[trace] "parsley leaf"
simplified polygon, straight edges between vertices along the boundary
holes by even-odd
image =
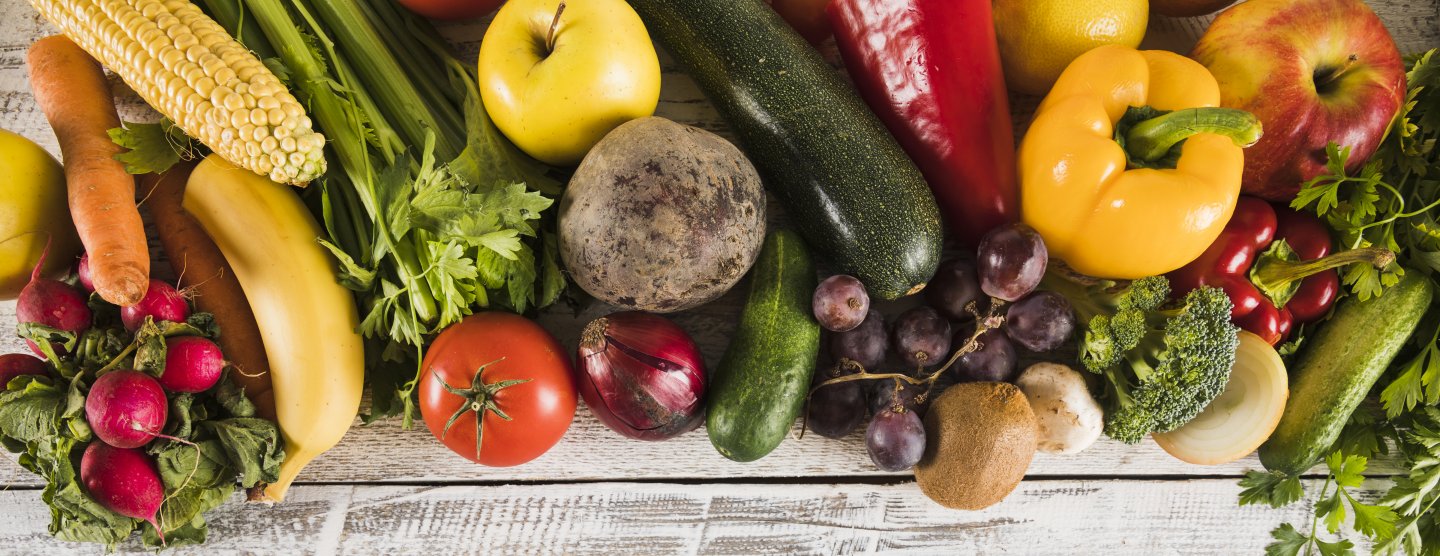
[[[1238,484],[1243,488],[1240,494],[1239,505],[1266,504],[1276,509],[1290,504],[1300,499],[1303,495],[1303,488],[1299,477],[1273,471],[1265,472],[1252,470],[1247,472],[1245,476]]]

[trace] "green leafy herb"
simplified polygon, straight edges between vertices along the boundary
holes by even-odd
[[[198,142],[190,138],[173,122],[166,118],[157,123],[144,123],[122,122],[122,127],[107,130],[110,140],[127,151],[115,155],[115,159],[125,164],[126,172],[137,175],[162,173],[178,162],[202,158],[208,150]]]
[[[367,377],[373,400],[371,417],[401,412],[408,428],[414,415],[413,395],[424,347],[434,335],[478,309],[497,306],[521,312],[551,304],[560,298],[566,285],[551,232],[560,182],[547,167],[522,153],[499,132],[484,110],[474,67],[455,58],[427,22],[385,0],[338,1],[334,0],[203,0],[212,14],[245,42],[278,54],[266,63],[285,77],[329,141],[327,148],[333,162],[312,203],[329,236],[322,244],[339,260],[338,282],[357,292],[362,312],[361,332],[372,345]]]

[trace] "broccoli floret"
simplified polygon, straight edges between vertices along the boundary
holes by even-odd
[[[1168,280],[1162,277],[1146,277],[1122,286],[1108,281],[1088,288],[1059,277],[1047,280],[1047,287],[1069,298],[1086,330],[1081,346],[1081,362],[1088,371],[1104,376],[1106,395],[1105,431],[1107,436],[1128,443],[1137,443],[1148,433],[1170,431],[1190,421],[1225,389],[1238,345],[1238,328],[1230,323],[1231,300],[1221,289],[1204,287],[1188,293],[1179,303],[1165,304],[1170,292]]]

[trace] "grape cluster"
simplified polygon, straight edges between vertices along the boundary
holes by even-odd
[[[1020,223],[995,229],[981,241],[974,260],[958,259],[944,262],[924,292],[925,304],[902,312],[888,327],[884,314],[872,307],[864,286],[852,276],[837,275],[823,281],[814,292],[813,309],[818,322],[828,331],[826,353],[834,362],[815,374],[815,390],[808,404],[807,428],[825,437],[841,438],[857,430],[868,412],[871,418],[866,430],[866,448],[877,467],[888,472],[907,469],[919,462],[926,444],[921,416],[932,391],[952,382],[1013,380],[1017,376],[1020,349],[1041,353],[1055,350],[1068,341],[1076,329],[1076,320],[1067,298],[1052,292],[1036,291],[1048,266],[1048,251],[1038,232]],[[903,371],[881,370],[888,364]]]

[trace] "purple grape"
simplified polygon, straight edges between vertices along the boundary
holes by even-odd
[[[955,365],[958,379],[963,382],[1006,382],[1014,379],[1018,368],[1018,359],[1015,349],[1005,334],[998,329],[990,329],[981,334],[977,340],[982,345],[979,349],[958,358]],[[973,333],[973,329],[957,336],[955,340],[958,349],[962,348]]]
[[[926,302],[951,320],[960,321],[969,321],[975,317],[967,308],[971,303],[975,304],[974,310],[982,314],[989,308],[989,297],[981,291],[975,266],[972,261],[956,259],[943,263],[924,291]]]
[[[894,349],[898,352],[902,361],[914,367],[927,367],[941,364],[950,350],[951,340],[950,323],[933,308],[926,306],[919,306],[911,309],[900,315],[894,324],[892,336]]]
[[[875,465],[883,471],[902,471],[911,468],[920,461],[925,451],[926,437],[922,421],[914,411],[895,412],[887,409],[882,411],[873,418],[867,428],[866,435],[866,443],[867,451]]]
[[[893,410],[898,400],[900,406],[907,410],[923,415],[928,403],[928,396],[925,403],[919,402],[919,397],[924,387],[916,385],[897,379],[882,379],[873,381],[870,385],[868,401],[871,415],[877,415],[886,410]]]
[[[861,381],[852,381],[821,387],[811,395],[807,408],[807,426],[811,431],[828,438],[842,438],[855,431],[864,420],[866,405]],[[813,384],[818,385],[827,380],[851,373],[841,371],[836,373],[824,372],[817,372]]]
[[[1037,287],[1044,275],[1048,264],[1048,252],[1042,237],[1026,224],[1016,223],[995,229],[983,238],[978,249],[977,269],[982,291],[993,297],[1012,302],[1023,298]]]
[[[836,332],[848,331],[860,325],[868,315],[870,302],[866,289],[858,279],[848,275],[834,275],[821,282],[815,290],[812,301],[813,312],[817,320],[825,329]]]
[[[853,360],[868,370],[879,367],[884,361],[888,344],[883,316],[877,311],[870,310],[865,320],[857,327],[848,331],[835,333],[831,338],[831,354],[836,360],[847,359]]]
[[[1052,292],[1042,291],[1030,295],[1009,307],[1006,314],[1005,329],[1010,339],[1027,349],[1036,352],[1047,352],[1058,348],[1066,342],[1074,332],[1076,325],[1075,317],[1070,304],[1064,296]]]

